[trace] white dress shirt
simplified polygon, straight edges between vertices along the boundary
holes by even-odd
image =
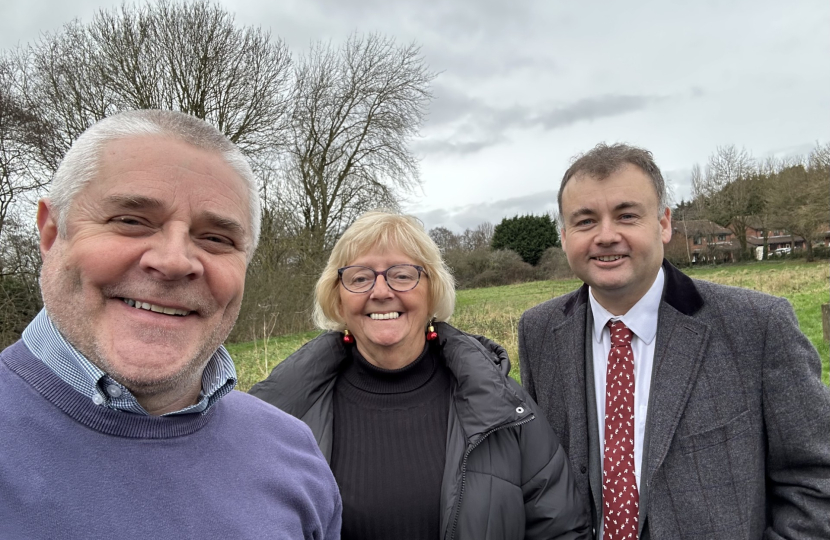
[[[635,391],[634,398],[634,458],[635,478],[639,490],[642,465],[643,444],[654,356],[659,307],[661,302],[664,283],[664,273],[661,267],[653,284],[643,297],[625,314],[621,316],[612,315],[596,301],[590,288],[589,298],[594,321],[593,336],[593,360],[594,382],[600,449],[604,448],[605,408],[605,389],[608,357],[611,348],[610,331],[607,325],[609,320],[621,320],[634,334],[631,345],[634,358]],[[601,455],[600,466],[604,463]]]

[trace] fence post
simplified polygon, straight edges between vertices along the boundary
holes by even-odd
[[[821,307],[822,315],[822,319],[823,337],[825,342],[830,342],[830,304],[823,304]]]

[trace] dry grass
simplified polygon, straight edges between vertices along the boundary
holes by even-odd
[[[505,347],[511,359],[511,375],[519,381],[518,356],[518,341],[517,328],[520,317],[524,311],[542,302],[577,289],[582,283],[577,280],[536,282],[497,287],[459,291],[457,306],[451,322],[455,326],[467,332],[486,336]]]
[[[246,391],[257,382],[264,379],[278,363],[294,352],[307,342],[320,334],[316,331],[298,333],[271,338],[267,340],[258,340],[244,343],[230,344],[225,344],[234,360],[237,369],[238,379],[237,389]]]
[[[774,261],[743,265],[720,266],[712,268],[694,269],[686,272],[689,276],[722,284],[752,289],[787,298],[800,293],[824,293],[826,302],[830,280],[830,266],[826,261],[808,264],[797,260],[795,261]]]

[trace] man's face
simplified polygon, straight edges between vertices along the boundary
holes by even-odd
[[[76,196],[67,212],[66,238],[58,236],[56,217],[48,200],[40,202],[38,215],[43,263],[41,282],[46,310],[64,337],[90,360],[139,396],[190,390],[201,384],[201,373],[207,360],[229,334],[238,314],[243,293],[246,264],[246,248],[251,240],[249,201],[244,181],[220,156],[174,139],[146,136],[108,142],[101,157],[97,176]]]
[[[635,165],[625,165],[603,181],[586,175],[576,175],[566,185],[562,194],[562,216],[564,227],[562,234],[562,245],[574,273],[591,287],[598,302],[615,315],[623,315],[645,294],[653,283],[663,259],[663,247],[671,238],[671,221],[669,208],[659,215],[657,194],[649,177]]]

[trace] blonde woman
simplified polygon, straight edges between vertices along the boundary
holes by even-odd
[[[509,361],[504,348],[483,337],[469,335],[446,324],[455,307],[454,283],[437,247],[414,217],[373,211],[360,217],[339,239],[316,286],[315,322],[327,331],[278,365],[267,379],[254,386],[251,393],[308,423],[333,471],[343,498],[343,540],[505,539],[590,539],[588,520],[563,448],[532,400],[508,375]]]

